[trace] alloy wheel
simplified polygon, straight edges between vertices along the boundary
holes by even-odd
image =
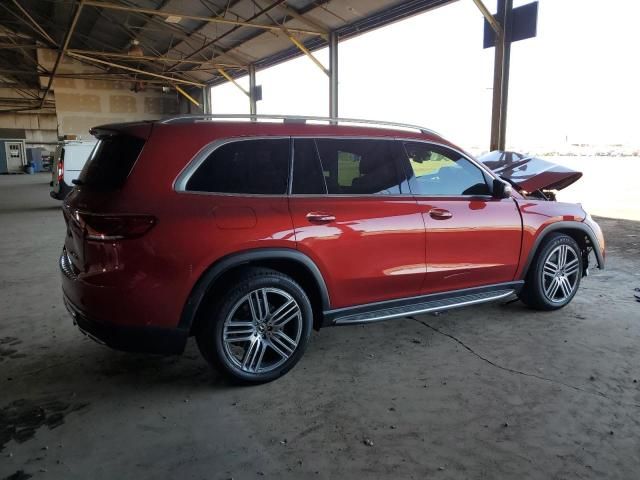
[[[579,253],[569,245],[565,244],[561,244],[553,249],[547,257],[543,267],[542,277],[542,282],[544,294],[548,300],[554,303],[561,303],[570,298],[576,288],[580,273]]]
[[[285,363],[296,352],[302,333],[302,311],[295,299],[286,291],[276,288],[260,288],[249,292],[236,302],[225,319],[223,327],[223,339],[224,353],[236,368],[248,373],[265,373],[273,371]]]

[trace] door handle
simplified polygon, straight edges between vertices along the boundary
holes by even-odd
[[[335,215],[321,212],[309,212],[306,216],[307,220],[311,223],[317,223],[321,224],[328,223],[335,221],[336,219]]]
[[[440,220],[444,220],[452,218],[452,213],[449,211],[445,209],[439,208],[434,208],[430,210],[429,214],[433,219]]]

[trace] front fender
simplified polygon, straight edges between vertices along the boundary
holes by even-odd
[[[558,221],[547,225],[539,231],[529,252],[526,260],[521,269],[520,279],[525,279],[537,252],[544,239],[550,234],[554,232],[573,232],[578,231],[587,237],[592,246],[600,269],[604,269],[604,245],[601,245],[595,231],[583,221]]]

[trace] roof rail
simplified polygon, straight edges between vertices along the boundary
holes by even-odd
[[[158,122],[163,124],[180,123],[185,123],[212,120],[237,120],[244,119],[257,121],[258,120],[281,120],[285,123],[306,123],[307,121],[318,122],[327,122],[331,124],[373,125],[400,128],[419,131],[420,133],[441,136],[440,134],[430,129],[423,127],[409,124],[362,119],[342,118],[335,118],[315,116],[279,115],[268,115],[258,114],[254,115],[246,114],[195,114],[191,115],[180,115],[163,119]]]

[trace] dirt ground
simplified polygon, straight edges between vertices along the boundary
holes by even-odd
[[[634,288],[640,287],[640,222],[599,218],[608,240],[607,270],[591,272],[574,301],[562,311],[544,314],[527,310],[519,302],[478,307],[369,325],[325,329],[315,335],[300,365],[279,381],[256,387],[235,387],[210,370],[191,341],[182,357],[160,357],[119,353],[90,341],[76,330],[62,305],[57,260],[65,230],[58,203],[48,198],[48,176],[0,176],[0,373],[0,479],[148,479],[170,478],[193,479],[327,479],[342,478],[533,479],[637,478],[640,470],[640,304],[634,300]]]

